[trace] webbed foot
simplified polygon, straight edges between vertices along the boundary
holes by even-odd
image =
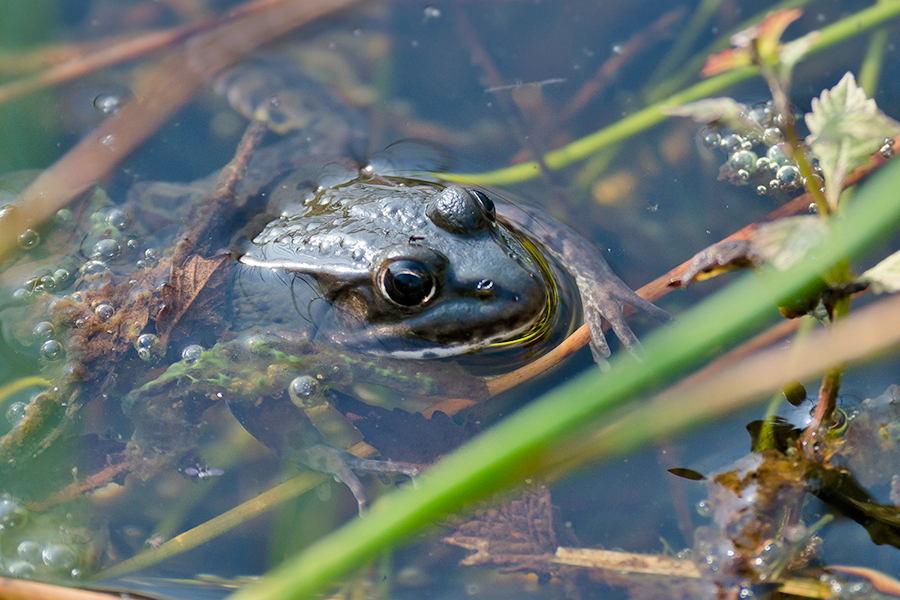
[[[638,295],[606,267],[603,279],[598,279],[596,283],[582,282],[580,276],[576,279],[582,298],[584,317],[591,334],[590,350],[595,361],[602,366],[611,353],[603,331],[603,319],[608,321],[615,334],[631,355],[640,360],[643,358],[643,349],[638,339],[626,322],[623,313],[623,307],[627,304],[661,322],[667,322],[672,318],[668,313]]]
[[[357,476],[356,472],[366,472],[378,475],[399,474],[414,477],[420,473],[417,468],[388,461],[367,459],[358,457],[344,450],[339,449],[324,443],[320,443],[304,449],[296,454],[296,460],[306,467],[312,470],[332,475],[347,486],[356,498],[361,516],[368,509],[368,498],[364,487]]]
[[[356,472],[368,472],[378,474],[400,474],[412,477],[419,473],[417,468],[392,462],[361,458],[326,443],[323,436],[303,411],[284,397],[268,399],[258,404],[233,402],[227,402],[231,412],[250,434],[280,457],[314,471],[332,475],[347,486],[356,498],[361,515],[368,507],[368,498],[363,485],[357,476]]]

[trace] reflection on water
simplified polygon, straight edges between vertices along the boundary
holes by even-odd
[[[574,0],[560,3],[372,4],[331,18],[265,47],[266,60],[288,60],[333,91],[309,104],[307,95],[270,94],[271,80],[223,83],[221,92],[250,101],[242,117],[221,97],[202,90],[110,174],[44,223],[31,223],[8,254],[0,280],[4,393],[0,399],[0,568],[7,576],[73,583],[112,573],[121,584],[179,597],[219,597],[354,517],[359,499],[321,475],[287,479],[298,472],[261,445],[288,447],[284,439],[318,439],[424,468],[516,407],[594,363],[585,350],[531,388],[481,403],[446,404],[428,420],[419,412],[443,399],[485,400],[488,394],[474,355],[464,367],[441,363],[410,367],[319,347],[301,332],[288,339],[229,332],[231,301],[222,230],[253,238],[266,222],[252,219],[266,197],[287,193],[259,172],[261,163],[298,172],[290,190],[308,190],[328,163],[328,178],[368,155],[378,176],[439,166],[461,172],[491,171],[560,148],[696,81],[690,57],[769,5],[763,2],[724,3],[680,58],[678,40],[696,7],[666,2],[598,5]],[[633,455],[627,461],[584,472],[545,490],[440,526],[432,536],[347,580],[345,592],[387,596],[595,597],[616,591],[638,596],[766,596],[789,573],[792,595],[870,597],[874,588],[849,575],[818,576],[821,562],[867,565],[898,575],[897,544],[896,390],[871,389],[891,375],[849,373],[844,385],[871,399],[848,409],[849,427],[820,440],[822,463],[792,454],[790,426],[775,446],[749,454],[742,423],[760,414],[714,424],[687,440]],[[758,195],[741,172],[765,157],[782,180],[795,175],[766,108],[765,86],[752,82],[725,92],[759,111],[764,135],[749,149],[731,133],[671,120],[576,162],[508,187],[602,246],[613,269],[629,284],[643,284],[776,206],[782,198]],[[141,96],[141,74],[159,57],[152,56],[77,73],[69,81],[2,105],[1,202],[9,203],[45,166]],[[97,0],[61,8],[61,16],[31,15],[61,43],[139,37],[152,30],[190,25],[192,35],[224,8],[201,1],[145,2]],[[276,129],[304,131],[288,147],[268,133],[234,163],[241,183],[219,178],[219,198],[232,213],[205,229],[206,257],[171,265],[180,231],[206,218],[192,204],[211,195],[216,172],[242,147],[246,116],[277,121]],[[865,38],[812,57],[797,68],[793,95],[799,108],[858,64]],[[241,397],[251,409],[273,395],[289,410],[302,408],[308,420],[285,433],[283,412],[265,414],[245,431],[221,401]],[[433,293],[419,267],[405,262],[390,284],[402,302]],[[809,32],[863,6],[812,2],[796,29]],[[343,300],[340,325],[378,317],[336,286],[326,292]],[[585,551],[613,547],[619,553],[569,564],[553,558],[559,545]],[[276,296],[258,298],[269,319],[274,308],[316,316],[314,299],[298,308]],[[897,82],[886,77],[875,94],[882,110],[897,117]],[[662,302],[675,315],[711,288],[702,284]],[[364,490],[373,498],[404,482],[363,476]],[[477,571],[456,566],[465,554],[440,542],[439,537],[482,555],[467,562],[495,566]],[[112,156],[132,143],[117,134],[97,137],[97,146]],[[676,480],[665,469],[688,466],[707,477],[702,484]],[[210,520],[254,499],[233,517],[236,529]],[[0,65],[13,81],[24,55],[14,55]],[[0,23],[26,18],[11,7],[0,7]],[[24,48],[38,69],[55,58]],[[651,558],[691,574],[652,571]],[[641,577],[612,561],[640,561]],[[631,317],[638,334],[656,324]],[[91,46],[58,49],[66,58]],[[194,549],[167,554],[182,541]],[[515,360],[531,360],[528,348]]]

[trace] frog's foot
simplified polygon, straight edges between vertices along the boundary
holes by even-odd
[[[727,240],[708,247],[694,256],[680,280],[680,284],[683,288],[692,282],[714,277],[724,272],[754,264],[754,258],[751,254],[751,242],[747,240]]]
[[[364,512],[369,503],[366,492],[355,472],[369,472],[379,474],[400,474],[412,477],[418,474],[418,469],[388,461],[364,459],[326,443],[323,436],[304,412],[284,396],[257,403],[227,401],[228,406],[232,413],[250,434],[280,457],[314,471],[332,475],[349,487],[359,505],[360,513]]]
[[[368,506],[368,498],[364,487],[355,473],[359,472],[367,472],[379,475],[390,475],[399,474],[414,477],[420,472],[417,468],[388,461],[367,459],[358,457],[348,452],[320,442],[297,453],[296,459],[309,469],[332,475],[347,486],[357,500],[360,514],[364,513]]]
[[[607,320],[614,332],[630,354],[641,361],[643,354],[643,349],[637,337],[628,325],[623,315],[623,306],[627,304],[662,322],[671,321],[671,315],[638,295],[617,277],[607,270],[601,284],[595,285],[577,282],[582,295],[584,318],[588,326],[591,336],[590,348],[594,359],[602,367],[611,353],[603,331],[603,319]]]

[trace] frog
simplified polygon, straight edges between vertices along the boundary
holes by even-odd
[[[361,119],[325,87],[309,81],[283,60],[250,60],[221,76],[217,84],[240,113],[270,129],[267,141],[253,151],[229,195],[237,207],[187,259],[176,249],[190,237],[192,215],[213,195],[217,174],[190,183],[152,182],[134,184],[126,196],[127,215],[97,189],[91,202],[100,203],[87,232],[55,234],[67,240],[79,239],[80,268],[46,269],[25,280],[15,312],[0,315],[9,338],[9,322],[49,325],[25,330],[38,337],[49,376],[60,383],[37,397],[24,420],[0,439],[0,453],[21,458],[48,448],[85,405],[116,391],[132,431],[121,459],[129,471],[148,477],[196,445],[199,418],[207,404],[222,399],[244,428],[277,455],[303,467],[334,476],[350,489],[362,514],[370,501],[358,473],[417,475],[417,466],[358,457],[330,442],[319,428],[323,411],[334,416],[328,398],[334,391],[351,394],[365,385],[394,400],[435,397],[448,392],[486,399],[485,380],[455,362],[534,343],[555,322],[562,277],[573,278],[591,334],[591,352],[600,363],[612,354],[602,328],[604,318],[628,350],[639,357],[640,344],[621,313],[626,303],[664,322],[669,314],[637,295],[615,275],[592,243],[536,208],[510,201],[494,191],[406,173],[380,173],[356,160],[361,142]],[[179,310],[175,280],[189,270],[209,277],[199,288],[205,309],[191,325]],[[60,362],[47,345],[66,349],[73,359]],[[138,235],[124,233],[138,223],[148,230]],[[87,344],[108,335],[104,346]],[[181,357],[176,342],[189,345]],[[139,255],[138,270],[128,261]]]

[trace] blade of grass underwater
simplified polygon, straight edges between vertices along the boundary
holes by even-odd
[[[275,600],[308,597],[325,587],[331,580],[374,557],[450,511],[533,474],[529,470],[572,432],[583,429],[585,425],[672,373],[689,366],[767,318],[775,316],[774,299],[786,298],[816,279],[823,272],[849,255],[857,254],[891,230],[900,219],[900,162],[889,165],[868,182],[842,217],[834,218],[830,236],[809,256],[788,272],[766,272],[757,277],[747,275],[679,317],[674,326],[662,328],[645,340],[646,363],[640,364],[621,354],[612,361],[609,373],[591,372],[581,376],[519,411],[438,463],[420,478],[418,487],[401,490],[376,501],[367,517],[356,519],[289,560],[260,581],[237,592],[232,600]]]

